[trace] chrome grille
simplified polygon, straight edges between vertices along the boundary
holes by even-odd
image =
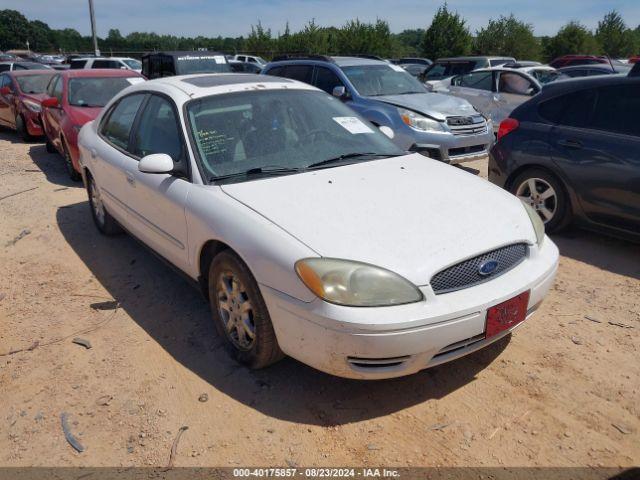
[[[439,272],[432,277],[430,284],[435,294],[441,294],[470,287],[493,279],[513,268],[525,259],[527,251],[527,245],[523,243],[507,246],[491,251],[449,267]],[[489,275],[484,276],[480,274],[479,269],[486,262],[492,260],[496,261],[498,265],[494,271]]]
[[[478,135],[487,133],[487,123],[484,117],[479,115],[465,117],[459,116],[446,117],[447,124],[454,135]]]

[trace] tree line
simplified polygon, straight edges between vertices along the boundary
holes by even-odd
[[[117,28],[110,29],[106,37],[97,39],[102,54],[123,54],[138,55],[145,51],[162,50],[187,50],[206,49],[233,53],[242,52],[259,54],[268,58],[279,53],[316,53],[333,55],[358,54],[370,54],[388,58],[404,56],[422,56],[433,59],[442,57],[466,55],[491,55],[512,56],[519,59],[548,61],[563,54],[602,54],[617,58],[625,58],[640,53],[640,26],[633,28],[627,24],[619,13],[613,10],[605,15],[593,32],[577,21],[570,21],[553,36],[538,37],[534,35],[533,26],[516,18],[513,14],[489,20],[487,25],[472,33],[465,19],[445,3],[436,12],[428,26],[392,33],[387,22],[380,19],[373,23],[351,20],[339,27],[320,26],[312,19],[300,31],[292,32],[287,22],[281,32],[274,33],[259,22],[252,26],[247,36],[229,37],[189,37],[142,32],[133,32],[123,36]],[[30,21],[17,10],[0,10],[0,50],[25,49],[28,41],[30,50],[37,52],[90,52],[93,48],[92,39],[71,28],[53,29],[40,20]]]

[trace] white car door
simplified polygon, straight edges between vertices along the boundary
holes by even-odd
[[[508,117],[515,108],[528,100],[534,95],[540,91],[539,87],[527,77],[518,72],[503,71],[497,73],[498,77],[495,107],[495,113],[493,119],[495,124],[499,125],[501,121]]]
[[[89,148],[87,161],[94,176],[103,201],[111,214],[128,228],[129,223],[128,206],[128,191],[125,187],[125,180],[123,168],[124,159],[128,157],[128,152],[130,133],[139,109],[146,97],[144,93],[125,96],[107,112],[98,128],[99,138],[95,145]]]
[[[188,195],[192,184],[189,177],[188,154],[179,121],[177,110],[172,100],[159,94],[150,94],[134,127],[130,150],[132,154],[123,159],[123,169],[131,219],[131,232],[162,256],[181,269],[187,270],[188,258],[185,207]],[[175,171],[170,174],[160,174],[144,173],[138,170],[139,160],[145,156],[158,153],[168,154],[174,161]]]
[[[495,83],[494,76],[492,71],[481,71],[477,72],[473,72],[455,77],[451,81],[451,85],[448,89],[452,95],[466,99],[479,111],[489,118],[493,119],[493,114],[495,99]]]

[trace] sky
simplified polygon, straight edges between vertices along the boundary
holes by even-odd
[[[282,30],[288,20],[292,31],[296,31],[312,18],[321,26],[339,26],[352,18],[371,23],[378,18],[387,20],[393,33],[412,28],[426,28],[443,0],[168,0],[94,0],[98,36],[106,36],[109,29],[118,28],[123,35],[136,31],[152,32],[182,36],[246,36],[252,25],[260,21],[275,34]],[[628,26],[640,26],[640,0],[448,0],[449,9],[458,11],[467,21],[472,33],[487,23],[489,19],[512,13],[533,26],[536,35],[552,35],[569,20],[577,20],[593,30],[604,14],[613,9],[619,10]],[[53,28],[74,28],[84,35],[90,34],[88,0],[0,0],[0,9],[10,8],[20,11],[30,20],[42,20]]]

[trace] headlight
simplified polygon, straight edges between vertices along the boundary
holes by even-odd
[[[42,110],[41,105],[35,102],[28,100],[24,100],[23,102],[26,107],[31,111],[35,113],[40,113]]]
[[[365,307],[398,305],[417,302],[423,299],[423,295],[417,287],[402,277],[388,270],[364,263],[339,259],[323,258],[308,258],[296,262],[295,267],[297,274],[306,286],[318,297],[328,302],[341,305]]]
[[[425,132],[443,132],[444,130],[441,123],[437,121],[406,109],[398,108],[398,112],[401,117],[402,121],[413,129]]]
[[[535,232],[538,245],[541,245],[544,239],[545,235],[545,229],[544,224],[538,213],[528,204],[523,201],[521,201],[532,223]]]

